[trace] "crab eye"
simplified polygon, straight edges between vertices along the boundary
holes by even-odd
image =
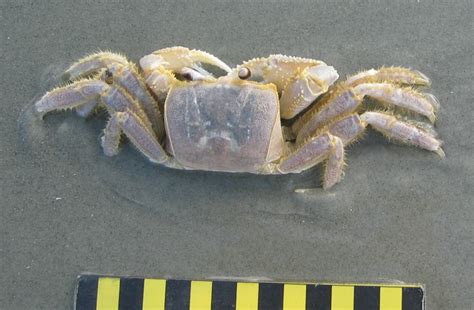
[[[182,76],[185,80],[192,81],[193,79],[192,74],[188,72],[184,73],[183,72]]]
[[[251,70],[246,67],[241,67],[238,72],[238,77],[243,80],[244,80],[248,79],[251,75]]]

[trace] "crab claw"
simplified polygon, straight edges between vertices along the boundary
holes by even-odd
[[[326,92],[331,85],[337,80],[338,76],[337,71],[332,66],[328,66],[325,64],[321,64],[316,66],[306,68],[300,73],[290,79],[285,88],[283,88],[280,100],[281,108],[281,116],[286,119],[290,119],[297,115],[322,94]]]
[[[330,86],[338,79],[339,75],[335,69],[321,61],[311,59],[281,55],[271,55],[266,58],[256,58],[246,62],[236,68],[233,72],[240,72],[242,68],[246,68],[252,76],[263,78],[264,82],[275,84],[280,94],[280,107],[281,117],[287,119],[291,119],[311,104],[314,100],[327,91]]]
[[[213,55],[203,51],[197,50],[193,50],[183,47],[178,46],[176,47],[166,48],[158,50],[140,59],[140,65],[145,73],[155,70],[161,67],[174,72],[179,72],[186,67],[192,68],[201,73],[206,73],[206,71],[201,68],[200,64],[203,63],[209,64],[217,67],[227,72],[231,71],[230,67],[218,58]]]

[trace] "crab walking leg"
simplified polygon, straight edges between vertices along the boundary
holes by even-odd
[[[297,146],[298,147],[281,160],[277,168],[278,171],[282,173],[298,173],[314,166],[326,159],[332,147],[333,136],[328,133],[324,133],[311,138],[301,145]]]
[[[387,82],[391,83],[409,85],[426,86],[430,86],[431,82],[429,78],[425,75],[419,71],[401,67],[384,67],[377,69],[372,69],[364,71],[349,77],[345,83],[349,86],[357,86],[358,84],[370,82]]]
[[[144,125],[150,130],[152,130],[152,126],[145,113],[142,109],[139,103],[119,87],[111,85],[99,80],[85,80],[80,80],[61,88],[58,88],[48,93],[39,100],[35,105],[37,112],[44,114],[56,110],[62,110],[72,108],[82,107],[85,109],[90,109],[90,105],[100,101],[108,108],[110,116],[117,112],[123,112],[129,110],[139,117]]]
[[[114,156],[118,154],[122,131],[118,119],[117,114],[113,114],[109,120],[104,130],[103,135],[101,138],[101,145],[106,156]]]
[[[122,55],[110,52],[98,52],[85,57],[79,60],[73,64],[70,68],[66,70],[65,75],[69,80],[74,80],[82,76],[86,76],[91,74],[95,72],[112,64],[119,63],[117,64],[128,65],[128,60]]]
[[[354,87],[354,91],[362,96],[368,96],[382,102],[415,112],[425,116],[434,124],[436,117],[435,113],[439,107],[439,103],[435,96],[431,94],[426,94],[420,93],[410,88],[401,88],[389,83],[363,83]]]
[[[328,133],[324,133],[308,140],[307,142],[300,146],[281,161],[277,168],[280,173],[297,173],[310,168],[318,164],[327,159],[327,163],[323,180],[323,188],[328,189],[337,183],[342,179],[344,163],[344,146],[341,139]]]
[[[164,135],[164,129],[163,118],[159,110],[157,103],[148,91],[146,83],[140,75],[133,65],[124,65],[117,63],[109,65],[107,70],[102,73],[102,79],[105,80],[110,79],[129,93],[141,106],[150,121],[157,136],[160,140]]]
[[[116,112],[120,112],[131,111],[135,115],[140,118],[143,125],[145,127],[150,131],[153,132],[153,128],[151,123],[142,108],[139,103],[135,100],[125,91],[118,87],[110,87],[107,91],[101,94],[101,99],[102,101],[109,111],[109,114],[112,115]]]
[[[366,129],[367,123],[361,120],[358,114],[354,113],[338,120],[330,124],[327,128],[328,132],[334,136],[337,136],[342,141],[344,146],[348,145],[355,141],[364,133]]]
[[[344,147],[342,140],[338,137],[334,137],[333,142],[333,147],[331,153],[330,153],[327,161],[323,179],[323,189],[327,190],[333,186],[341,181],[343,176],[343,169],[345,164],[344,161],[345,156]]]
[[[375,129],[379,131],[389,138],[390,138],[431,151],[437,153],[440,157],[444,158],[445,154],[441,147],[442,143],[441,141],[437,139],[427,132],[417,127],[404,122],[391,115],[377,112],[367,112],[361,115],[361,120],[368,123]]]
[[[124,112],[118,112],[113,115],[113,122],[116,122],[120,128],[131,142],[151,161],[155,163],[163,163],[168,160],[168,156],[157,140],[154,134],[147,127],[137,115],[130,111],[126,111]],[[116,128],[109,128],[112,129],[110,138],[104,138],[103,146],[104,146],[114,148],[116,141],[112,139],[117,139],[116,132],[112,131]],[[110,141],[106,139],[111,139],[110,144],[105,144]],[[114,124],[109,127],[115,126]],[[104,148],[104,152],[107,150]]]
[[[81,80],[69,85],[59,88],[57,88],[45,94],[35,105],[37,112],[44,114],[56,110],[62,110],[76,108],[87,104],[91,109],[90,105],[95,106],[97,103],[101,93],[105,92],[109,87],[109,85],[100,80],[89,80]]]
[[[297,134],[297,140],[301,141],[311,135],[315,130],[332,121],[336,118],[355,111],[362,101],[362,97],[357,95],[350,89],[339,89],[324,97],[320,103],[309,110],[293,124],[292,129],[295,134]]]
[[[366,123],[362,121],[357,113],[353,113],[348,115],[341,118],[337,118],[327,125],[321,129],[316,129],[316,131],[326,131],[342,140],[344,146],[348,145],[357,140],[364,132],[366,128]],[[304,138],[298,134],[296,138],[296,143],[301,145],[301,142],[308,138]]]

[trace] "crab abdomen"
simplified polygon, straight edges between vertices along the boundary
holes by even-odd
[[[275,88],[270,85],[260,85],[250,82],[244,82],[237,84],[220,81],[211,83],[205,82],[199,82],[192,84],[185,84],[173,87],[168,94],[165,105],[165,120],[167,135],[167,149],[183,167],[191,169],[236,172],[257,172],[267,163],[278,159],[283,151],[283,140],[280,121],[278,98]]]

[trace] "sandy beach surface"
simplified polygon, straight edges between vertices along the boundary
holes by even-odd
[[[0,133],[0,309],[72,309],[76,276],[84,272],[118,275],[204,279],[214,277],[268,279],[287,281],[325,281],[348,282],[401,281],[426,285],[427,309],[470,309],[473,305],[474,254],[473,59],[473,1],[369,1],[357,2],[297,1],[202,1],[194,3],[145,1],[138,3],[123,1],[4,1],[0,2]],[[59,83],[62,72],[76,59],[99,49],[121,52],[134,61],[156,49],[176,45],[200,49],[213,53],[232,66],[250,58],[277,53],[320,59],[336,67],[341,77],[365,69],[387,65],[407,66],[421,71],[432,79],[432,92],[441,103],[436,129],[444,143],[446,158],[442,160],[434,154],[412,147],[389,143],[379,134],[369,131],[364,140],[347,150],[348,164],[344,180],[328,193],[320,189],[321,167],[298,175],[264,176],[171,170],[152,164],[127,143],[117,157],[104,157],[98,139],[105,124],[105,116],[85,120],[69,112],[48,115],[43,121],[32,113],[32,104],[48,90]],[[294,193],[297,188],[317,188],[307,193]]]

